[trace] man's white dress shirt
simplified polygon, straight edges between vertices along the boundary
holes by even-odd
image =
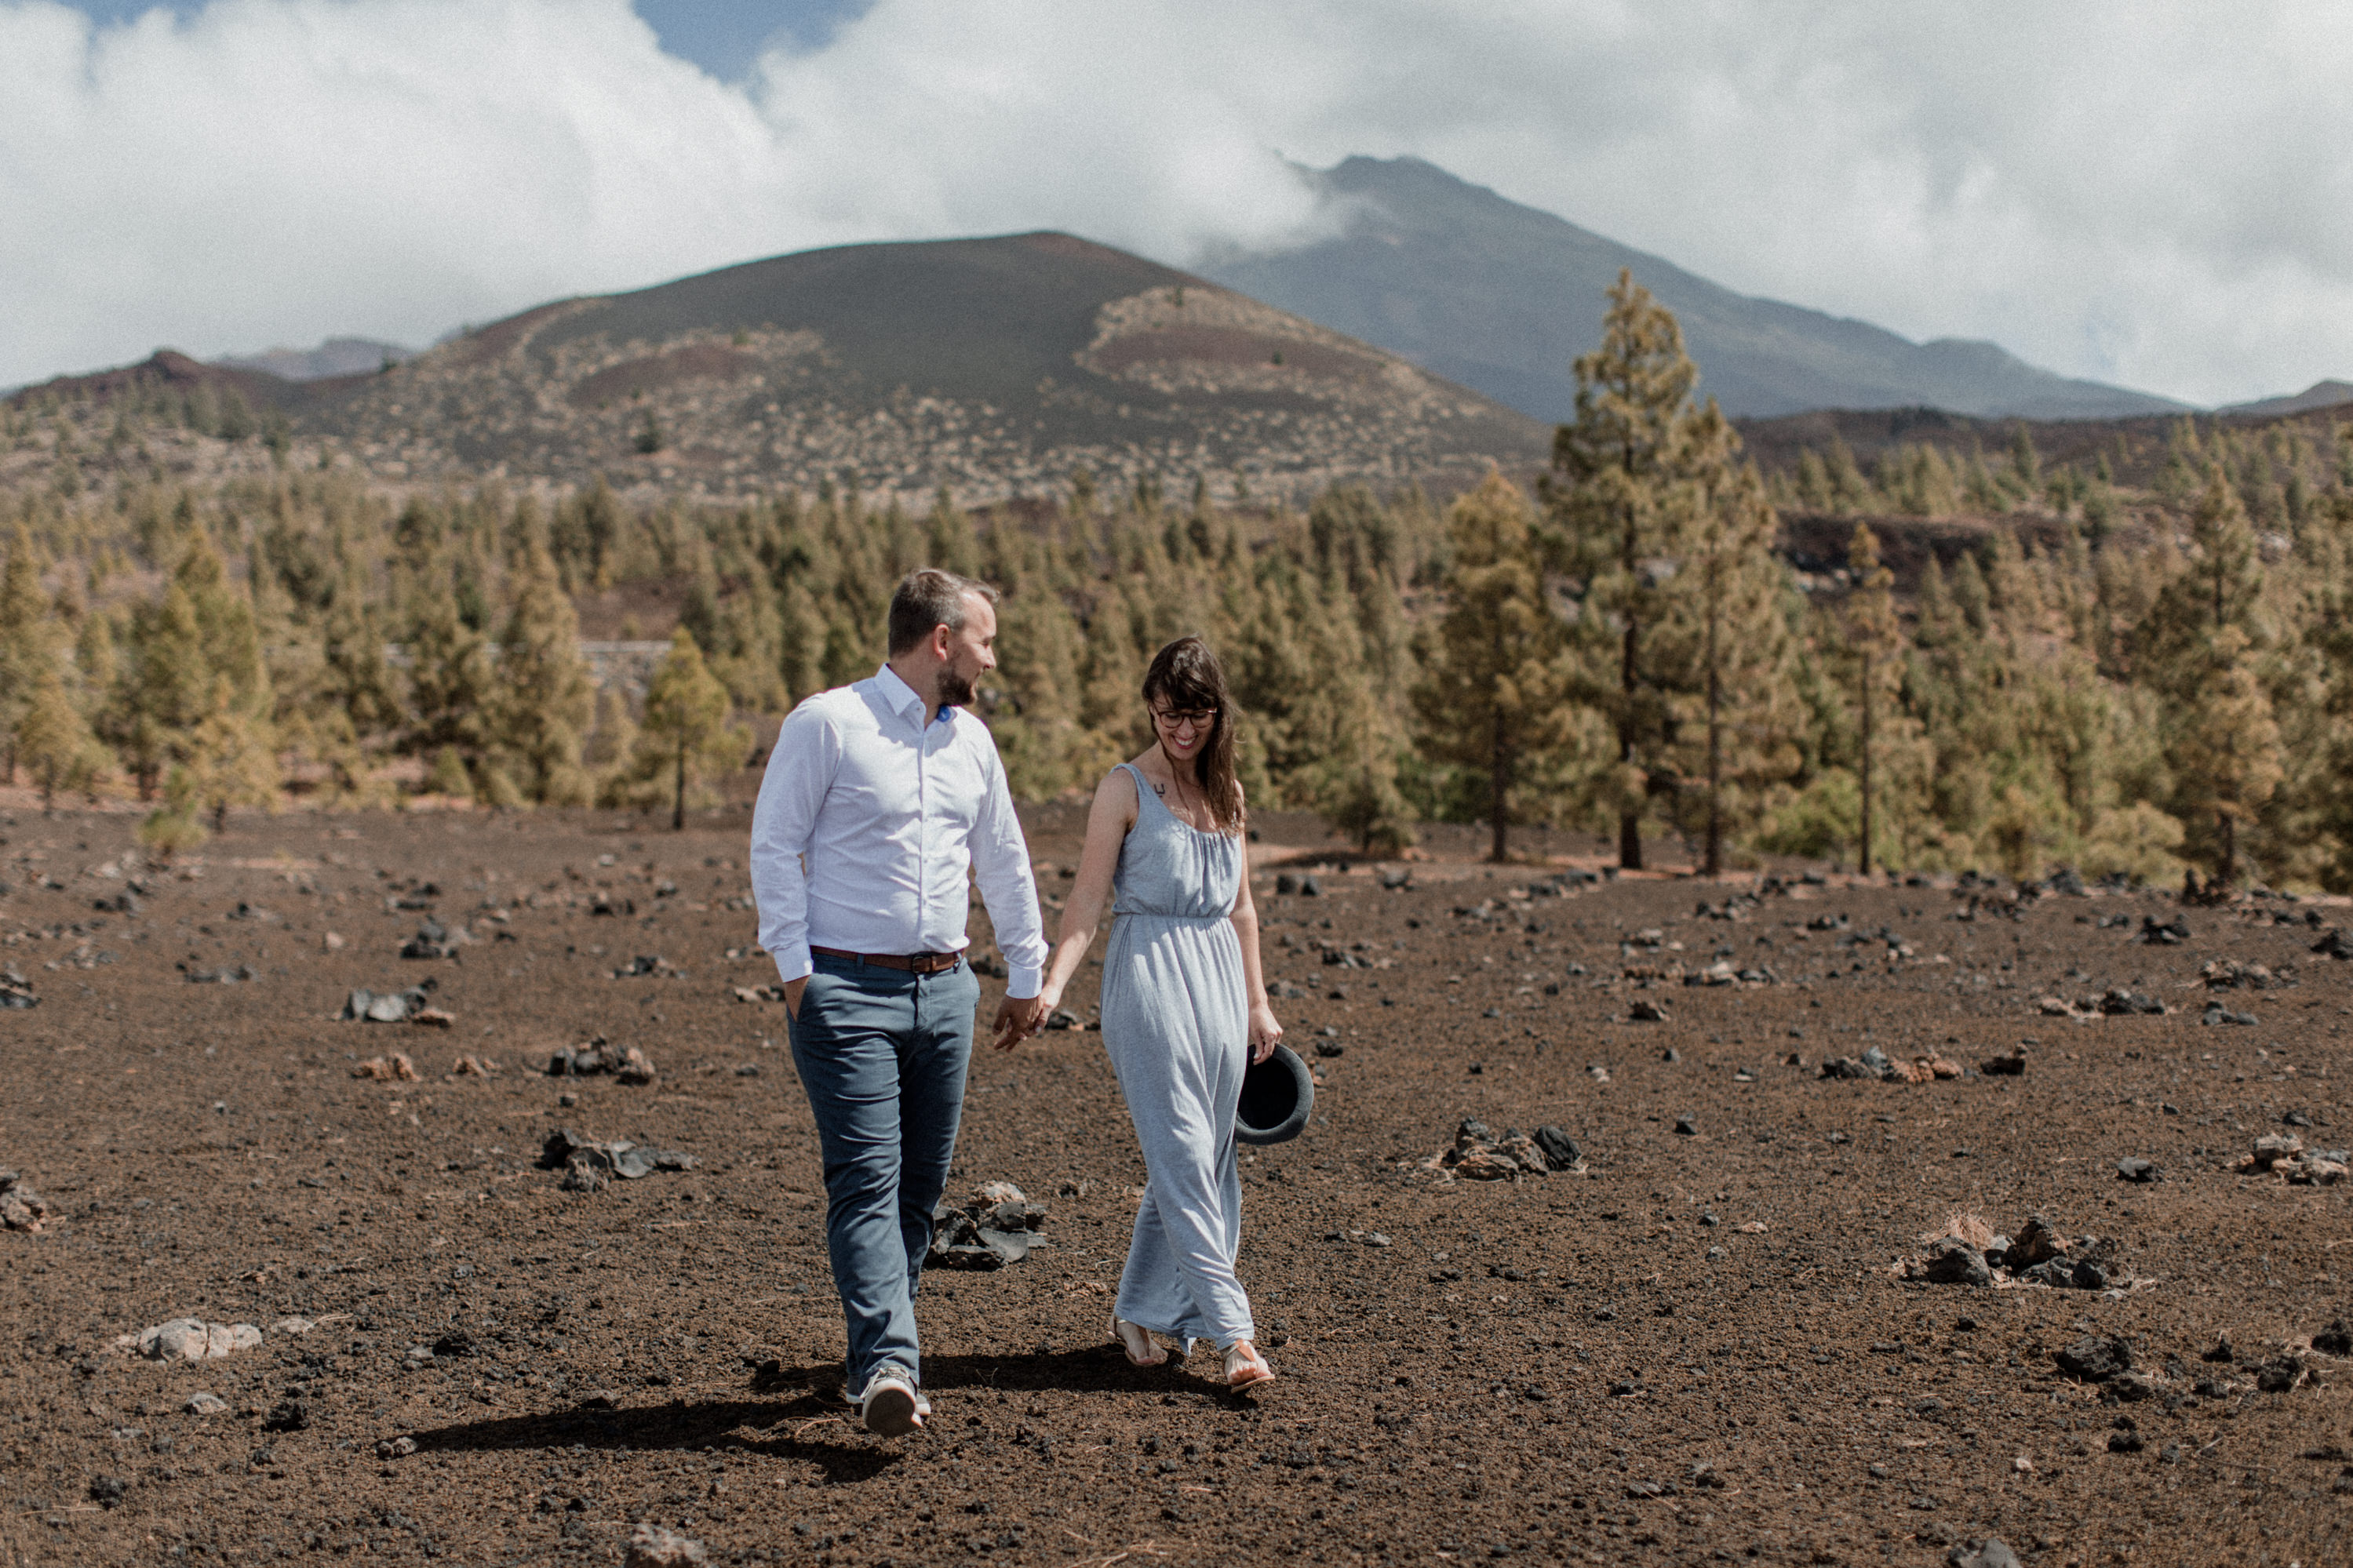
[[[1009,972],[1008,996],[1026,999],[1039,993],[1048,951],[1029,858],[994,739],[981,720],[957,707],[929,715],[923,699],[886,665],[873,678],[811,696],[787,716],[769,760],[753,821],[750,863],[762,942],[788,983],[812,973],[811,945],[880,955],[959,952],[966,946],[967,875],[974,870]]]

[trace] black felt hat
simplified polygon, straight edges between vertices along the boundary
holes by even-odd
[[[1314,1104],[1314,1086],[1310,1070],[1304,1061],[1288,1047],[1279,1044],[1263,1062],[1251,1064],[1246,1070],[1236,1114],[1236,1136],[1240,1142],[1251,1144],[1271,1144],[1294,1139],[1305,1127]]]

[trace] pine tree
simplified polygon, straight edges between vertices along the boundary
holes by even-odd
[[[728,699],[724,687],[712,675],[691,635],[681,628],[674,634],[670,650],[649,680],[633,772],[642,783],[667,783],[671,798],[673,830],[683,830],[689,788],[741,766],[752,745],[748,731],[730,723]]]
[[[2174,763],[2190,815],[2212,821],[2216,840],[2211,884],[2217,889],[2232,889],[2238,879],[2240,826],[2254,818],[2283,778],[2279,728],[2269,699],[2256,675],[2251,641],[2240,627],[2225,625],[2209,645],[2206,677],[2181,727],[2174,752]]]
[[[1641,868],[1641,824],[1649,802],[1680,788],[1671,763],[1678,697],[1695,689],[1691,668],[1671,663],[1674,639],[1659,637],[1683,591],[1675,565],[1686,552],[1699,495],[1725,484],[1734,438],[1712,399],[1700,408],[1691,403],[1697,377],[1674,317],[1623,272],[1610,292],[1601,346],[1576,361],[1577,418],[1557,429],[1546,495],[1561,536],[1561,565],[1585,584],[1576,637],[1586,656],[1577,697],[1604,714],[1617,739],[1616,795],[1621,868]]]
[[[41,794],[44,811],[53,810],[55,795],[61,789],[86,788],[103,763],[103,753],[80,711],[72,700],[55,664],[40,673],[16,728],[17,751]]]
[[[174,770],[168,793],[177,809],[209,812],[215,834],[225,830],[228,812],[233,806],[245,805],[276,809],[280,776],[270,727],[250,699],[240,695],[227,674],[214,676],[206,712],[189,737],[185,762]]]
[[[519,565],[520,583],[502,634],[490,742],[504,776],[511,778],[523,798],[539,804],[573,805],[585,803],[590,793],[579,764],[585,732],[594,715],[594,692],[588,667],[579,653],[576,616],[550,558],[533,550]]]
[[[1701,755],[1694,760],[1704,782],[1703,875],[1715,878],[1722,873],[1726,836],[1752,824],[1767,786],[1794,773],[1798,760],[1792,738],[1799,724],[1789,668],[1790,639],[1781,606],[1788,574],[1772,552],[1778,524],[1754,467],[1743,466],[1722,489],[1704,493],[1683,572],[1689,584],[1678,630],[1700,675],[1699,724],[1682,727],[1681,736],[1699,735]]]
[[[1860,796],[1859,871],[1865,876],[1871,875],[1874,836],[1874,728],[1901,679],[1902,631],[1892,599],[1893,574],[1882,563],[1877,535],[1865,524],[1858,522],[1849,550],[1849,570],[1853,584],[1845,610],[1846,647],[1854,663],[1857,711],[1860,721],[1859,749]]]
[[[1458,500],[1449,512],[1450,560],[1445,581],[1448,606],[1426,637],[1422,649],[1423,679],[1411,694],[1429,752],[1485,776],[1492,859],[1507,858],[1507,829],[1514,810],[1514,786],[1523,772],[1567,738],[1564,626],[1545,594],[1538,543],[1529,506],[1518,487],[1493,471],[1478,488]]]
[[[40,585],[40,560],[28,531],[20,521],[14,529],[5,565],[0,567],[0,744],[5,747],[5,772],[0,781],[14,784],[19,763],[21,728],[30,712],[43,679],[54,664],[54,639],[47,596]]]

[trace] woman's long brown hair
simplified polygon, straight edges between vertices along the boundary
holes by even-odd
[[[1242,800],[1235,769],[1234,708],[1217,657],[1198,637],[1187,636],[1167,644],[1156,653],[1145,675],[1141,691],[1147,705],[1158,702],[1176,711],[1206,710],[1216,714],[1211,732],[1194,758],[1196,778],[1219,832],[1238,832],[1242,821]]]

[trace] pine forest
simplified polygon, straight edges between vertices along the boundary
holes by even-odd
[[[1253,801],[1314,812],[1366,853],[1398,854],[1427,821],[1484,823],[1496,858],[1513,854],[1513,826],[1538,822],[1604,834],[1628,868],[1661,859],[1716,872],[1799,856],[1870,870],[2112,878],[2206,888],[2353,889],[2353,429],[2327,419],[2174,420],[2154,439],[2045,458],[2024,425],[1997,443],[1930,432],[1861,460],[1836,437],[1761,463],[1709,400],[1672,315],[1622,278],[1546,472],[1490,475],[1456,496],[1334,488],[1302,510],[1258,501],[1214,476],[1176,476],[1111,494],[1080,470],[1056,494],[972,510],[840,485],[724,508],[613,489],[401,488],[224,396],[132,386],[75,399],[25,394],[0,410],[0,766],[44,803],[136,802],[151,848],[185,849],[253,810],[356,809],[460,800],[495,810],[600,804],[662,814],[747,793],[761,739],[798,698],[873,672],[893,580],[923,563],[984,577],[1001,590],[999,670],[980,700],[1018,795],[1039,801],[1082,790],[1147,742],[1136,687],[1158,645],[1198,631],[1220,652],[1240,709],[1245,784]],[[599,678],[579,606],[635,590],[667,606],[640,679]]]

